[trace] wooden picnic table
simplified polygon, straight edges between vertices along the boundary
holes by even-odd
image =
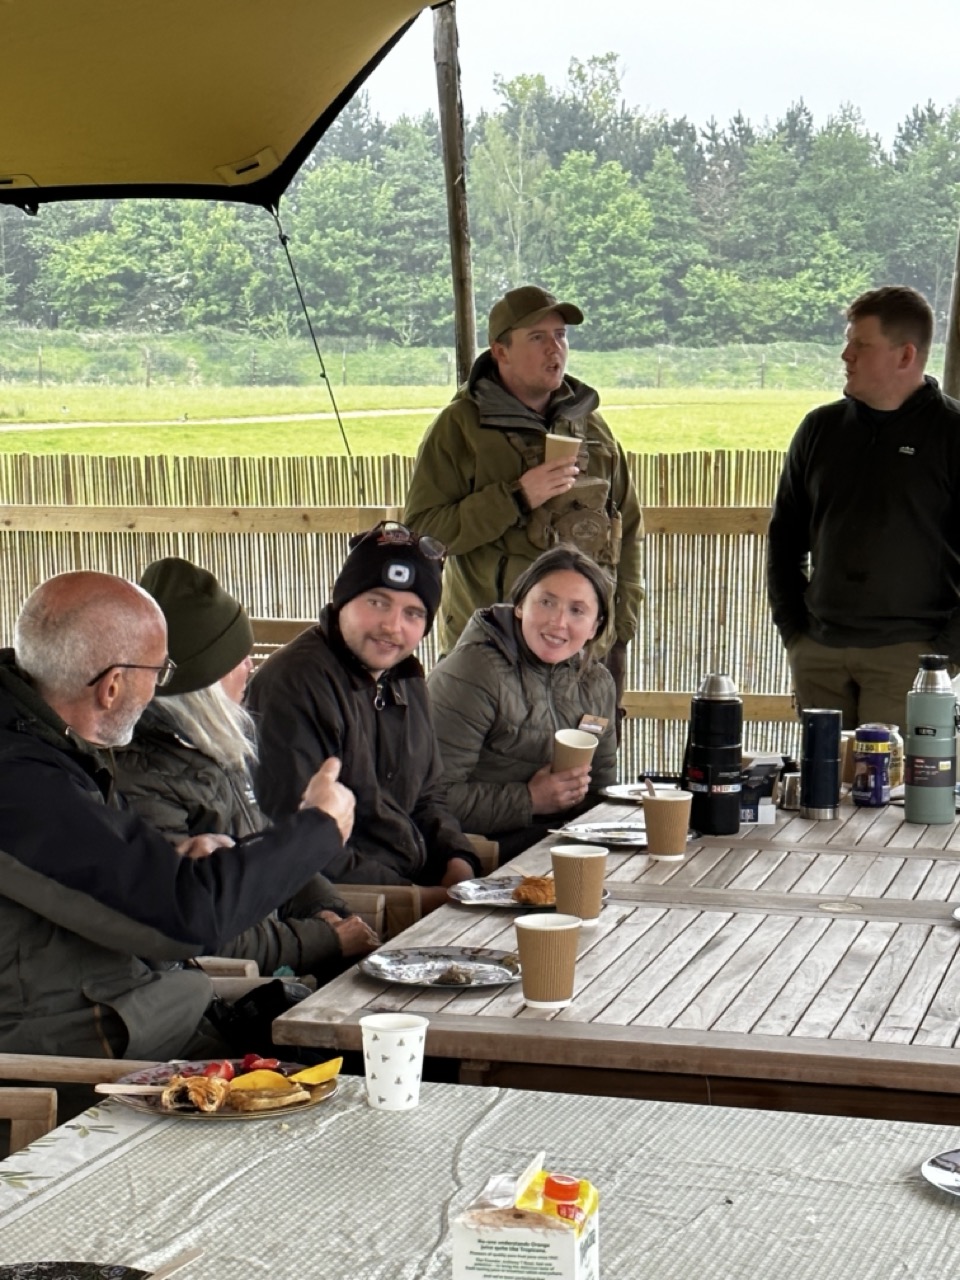
[[[490,989],[426,989],[382,984],[352,970],[283,1016],[275,1026],[278,1041],[357,1049],[363,1012],[401,1009],[429,1016],[427,1055],[457,1060],[460,1080],[560,1090],[938,1120],[960,1090],[960,1059],[954,1046],[960,1029],[960,929],[951,915],[960,898],[960,836],[956,826],[926,827],[904,823],[902,807],[860,811],[845,801],[838,821],[810,821],[779,812],[775,826],[744,826],[736,836],[697,838],[683,863],[658,862],[632,849],[610,852],[607,880],[610,896],[596,928],[581,935],[574,1003],[559,1012],[525,1007],[519,985]],[[388,945],[514,947],[513,912],[451,904],[430,915]],[[550,837],[496,874],[540,873],[548,869]],[[599,806],[585,819],[592,822],[635,820],[637,808],[619,803]]]

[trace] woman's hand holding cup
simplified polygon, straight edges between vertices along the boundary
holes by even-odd
[[[552,765],[546,765],[535,773],[526,783],[531,799],[531,810],[534,815],[562,812],[575,806],[583,800],[588,792],[591,768],[588,763],[552,773]]]

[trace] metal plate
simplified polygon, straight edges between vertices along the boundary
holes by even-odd
[[[336,1093],[339,1081],[335,1079],[313,1086],[302,1086],[310,1092],[309,1100],[285,1106],[249,1112],[226,1109],[214,1112],[186,1111],[169,1110],[161,1107],[159,1095],[112,1095],[117,1101],[135,1110],[164,1118],[198,1121],[238,1121],[272,1119],[311,1108],[318,1105]],[[166,1084],[175,1074],[200,1075],[208,1064],[208,1061],[173,1062],[166,1063],[124,1076],[116,1083],[147,1084]],[[306,1069],[302,1064],[280,1063],[281,1068],[287,1075]],[[233,1058],[232,1064],[239,1069],[241,1061]]]
[[[506,985],[520,978],[519,960],[515,953],[481,948],[446,947],[426,948],[385,949],[374,953],[359,962],[360,972],[379,981],[405,985],[438,987],[453,991],[471,987]]]
[[[47,1261],[0,1266],[0,1280],[146,1280],[153,1273],[120,1265],[101,1264],[85,1262]]]
[[[952,1150],[926,1160],[921,1167],[920,1172],[926,1180],[939,1189],[954,1195],[960,1195],[960,1150]]]
[[[646,828],[642,818],[633,822],[569,824],[555,833],[573,841],[610,846],[632,847],[644,850],[647,846]]]
[[[501,877],[463,881],[453,885],[448,890],[449,897],[463,905],[492,908],[505,908],[524,912],[545,911],[555,911],[555,903],[540,906],[519,901],[513,897],[513,892],[525,877],[517,876]],[[609,890],[605,888],[602,894],[603,902],[609,899]]]
[[[607,798],[618,801],[641,804],[645,796],[649,793],[645,783],[632,783],[611,785],[601,789],[601,794]],[[680,789],[673,783],[656,783],[653,788],[656,794],[674,793]]]

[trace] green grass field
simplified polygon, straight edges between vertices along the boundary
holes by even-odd
[[[124,455],[255,455],[341,454],[345,450],[327,393],[320,388],[106,387],[62,385],[54,388],[10,387],[0,388],[0,453]],[[628,452],[659,453],[725,449],[784,449],[801,418],[813,406],[835,397],[833,392],[788,390],[643,389],[617,387],[601,390],[601,404],[612,428]],[[350,386],[335,391],[353,453],[360,455],[413,454],[436,411],[450,399],[450,387]]]

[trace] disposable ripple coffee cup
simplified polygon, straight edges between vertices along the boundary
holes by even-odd
[[[559,436],[548,433],[545,438],[545,462],[551,462],[562,458],[575,459],[579,453],[582,441],[576,437]]]
[[[692,797],[692,793],[685,791],[659,793],[655,796],[644,795],[643,808],[647,839],[647,852],[653,859],[679,861],[686,855]]]
[[[561,729],[554,734],[554,747],[551,771],[556,773],[590,763],[599,741],[595,734],[583,730],[573,729]]]
[[[535,1008],[556,1009],[565,1007],[572,1003],[577,952],[582,923],[579,917],[565,914],[541,915],[519,915],[515,921],[517,945],[521,968],[521,983],[524,1002]]]
[[[418,1105],[428,1018],[416,1015],[397,1013],[381,1013],[362,1016],[359,1020],[361,1031],[368,1104],[377,1109],[394,1111],[412,1109]]]
[[[608,850],[600,846],[577,845],[551,847],[557,911],[563,914],[579,917],[584,928],[594,927],[600,915]]]

